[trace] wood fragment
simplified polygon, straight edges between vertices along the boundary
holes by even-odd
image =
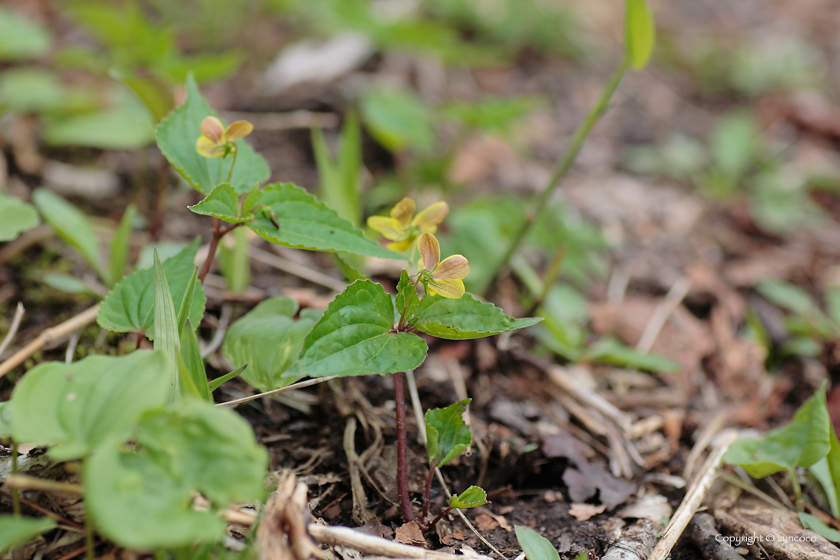
[[[733,430],[727,430],[721,433],[717,445],[707,459],[697,477],[692,483],[683,500],[647,560],[665,560],[694,515],[709,490],[716,479],[723,460],[723,455],[729,447],[738,437],[737,432]]]
[[[308,560],[312,558],[323,559],[323,553],[314,543],[307,530],[309,514],[306,507],[307,486],[296,479],[293,473],[287,471],[281,474],[277,489],[271,496],[266,506],[264,517],[257,531],[257,541],[259,545],[258,560]]]
[[[56,326],[44,330],[32,341],[0,365],[0,377],[2,377],[11,371],[49,343],[59,340],[85,327],[95,321],[99,311],[100,305],[98,304]]]
[[[650,551],[653,547],[656,541],[656,534],[661,528],[661,526],[646,519],[641,519],[622,532],[621,536],[607,551],[601,560],[646,560]]]
[[[726,540],[722,539],[716,527],[714,518],[708,513],[702,512],[694,515],[690,523],[686,532],[686,536],[700,548],[702,555],[708,560],[743,560],[743,558]]]

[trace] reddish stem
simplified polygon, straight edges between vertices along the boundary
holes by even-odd
[[[423,506],[421,520],[425,521],[428,515],[429,510],[430,506],[430,495],[433,478],[434,473],[435,469],[434,465],[430,465],[429,472],[427,477],[425,489],[424,493]]]
[[[208,250],[207,256],[199,271],[198,278],[203,286],[206,275],[208,274],[215,256],[220,241],[227,233],[244,224],[240,223],[233,224],[225,228],[221,227],[221,221],[212,216],[212,238]]]
[[[442,512],[431,521],[428,525],[429,529],[433,528],[436,524],[441,519],[450,512],[453,508],[452,506],[449,506]]]
[[[398,371],[394,376],[395,401],[396,409],[397,447],[397,485],[401,509],[406,522],[414,521],[415,517],[412,510],[408,487],[407,452],[406,416],[405,401],[405,380],[404,373]]]

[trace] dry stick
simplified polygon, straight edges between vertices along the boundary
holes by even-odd
[[[683,477],[686,483],[690,483],[693,477],[697,462],[703,452],[712,442],[715,436],[725,426],[727,419],[727,414],[724,412],[719,412],[702,430],[697,440],[691,450],[686,460]]]
[[[15,313],[12,320],[9,330],[0,345],[0,356],[4,353],[14,338],[20,326],[25,310],[21,302],[19,302],[16,307]]]
[[[288,273],[338,292],[342,292],[346,287],[346,283],[340,281],[332,277],[293,261],[252,246],[249,250],[249,254],[253,259]]]
[[[716,478],[723,460],[723,455],[732,443],[738,438],[738,434],[733,430],[727,430],[721,433],[719,443],[707,459],[696,479],[691,485],[683,500],[647,560],[665,560],[696,512]]]
[[[407,558],[429,560],[464,560],[465,556],[420,548],[391,541],[360,532],[347,527],[338,527],[322,525],[313,523],[308,526],[309,532],[318,543],[333,546],[338,545],[350,547],[365,554],[372,554],[396,558]],[[491,560],[486,556],[481,555],[469,557],[474,560]]]
[[[1,378],[49,343],[63,338],[95,321],[99,311],[99,303],[76,316],[54,327],[44,330],[32,341],[0,365],[0,376]]]
[[[585,140],[593,126],[606,110],[610,100],[628,67],[628,62],[626,58],[609,80],[596,104],[590,111],[575,132],[560,161],[557,165],[546,186],[538,197],[535,209],[516,234],[513,241],[491,277],[496,277],[499,270],[505,267],[520,246],[531,229],[541,216],[548,205],[549,198],[569,170]]]
[[[4,485],[13,489],[42,491],[47,492],[57,492],[78,495],[83,494],[83,487],[77,484],[58,482],[50,480],[42,479],[26,475],[14,474],[16,475],[9,475],[5,480]]]
[[[328,377],[318,378],[300,382],[278,389],[245,397],[231,401],[215,404],[215,406],[222,407],[231,407],[264,397],[272,396],[317,384],[338,378],[340,376],[330,376]]]
[[[53,519],[59,523],[67,526],[63,528],[80,532],[84,530],[83,526],[44,508],[30,501],[20,497],[20,503],[25,506],[45,516]],[[11,497],[11,493],[4,490],[0,489],[0,494]]]
[[[408,486],[407,471],[407,445],[405,399],[405,374],[397,371],[394,375],[395,404],[397,439],[397,483],[400,506],[405,522],[410,522],[416,520],[412,509]]]
[[[648,353],[650,351],[664,325],[674,310],[681,302],[687,294],[691,286],[690,282],[684,278],[679,278],[672,286],[663,300],[658,304],[645,327],[636,348],[639,352]]]

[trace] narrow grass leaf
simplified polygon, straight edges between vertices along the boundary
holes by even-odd
[[[177,318],[172,297],[167,280],[156,250],[154,254],[153,274],[154,292],[154,321],[156,328],[156,336],[154,342],[154,349],[163,351],[169,356],[173,364],[177,364],[180,351],[180,344]],[[172,377],[171,384],[170,402],[178,401],[180,395],[180,386],[177,375]]]
[[[132,226],[137,214],[137,208],[131,203],[124,212],[110,245],[110,286],[117,282],[124,276],[129,254],[130,247]]]
[[[652,54],[655,43],[655,29],[653,15],[646,0],[626,0],[625,23],[625,43],[626,55],[631,64],[637,69],[641,69],[646,66]]]

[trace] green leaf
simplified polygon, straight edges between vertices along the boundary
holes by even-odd
[[[130,438],[138,449],[137,451],[122,445],[123,439],[112,439],[100,446],[85,463],[83,478],[87,505],[99,531],[119,545],[131,549],[171,548],[191,545],[198,541],[213,542],[222,540],[225,535],[225,522],[219,510],[233,502],[250,502],[261,498],[264,493],[263,481],[268,465],[267,451],[257,444],[252,430],[245,420],[233,411],[196,400],[184,400],[177,408],[155,409],[144,414]],[[199,493],[211,501],[209,509],[204,510],[192,508],[193,497]]]
[[[173,111],[157,126],[156,135],[158,146],[165,157],[185,179],[203,194],[208,194],[219,184],[229,182],[237,193],[243,193],[269,178],[270,171],[266,162],[244,139],[236,141],[238,153],[231,180],[227,181],[233,157],[219,158],[205,158],[196,152],[196,141],[201,136],[200,125],[204,118],[215,114],[200,94],[195,79],[190,75],[187,80],[187,102]]]
[[[154,349],[159,350],[167,354],[174,365],[178,363],[178,356],[180,352],[180,346],[178,324],[178,318],[176,314],[172,297],[166,277],[156,251],[155,250],[153,269],[154,303],[154,318],[155,330]],[[177,401],[180,397],[180,386],[177,373],[171,380],[169,402]],[[188,291],[195,284],[191,281]]]
[[[45,273],[41,279],[43,283],[52,288],[59,291],[70,294],[83,294],[92,295],[101,298],[101,294],[90,284],[74,275],[63,273]]]
[[[54,445],[49,454],[56,460],[67,460],[82,457],[108,437],[127,435],[139,416],[147,409],[163,404],[169,392],[173,366],[166,355],[156,351],[140,350],[120,357],[92,356],[69,365],[56,362],[45,362],[28,371],[15,388],[11,397],[13,435],[16,441],[44,445]]]
[[[666,357],[650,353],[644,353],[626,345],[614,337],[603,337],[592,344],[586,349],[581,358],[596,362],[610,364],[622,367],[627,367],[663,373],[679,373],[680,365]]]
[[[284,297],[274,297],[261,302],[258,306],[231,325],[225,337],[221,350],[222,354],[237,368],[248,366],[242,374],[243,379],[252,386],[262,391],[268,391],[289,385],[302,377],[300,373],[293,370],[306,337],[318,319],[319,312],[306,309],[298,320],[293,319],[299,308],[295,299]]]
[[[110,246],[110,278],[111,284],[116,283],[124,276],[129,254],[132,228],[133,223],[137,214],[136,207],[131,203],[126,209],[120,222],[116,230]]]
[[[14,547],[24,544],[39,535],[55,527],[56,523],[54,520],[46,517],[42,518],[36,518],[15,516],[10,514],[0,514],[0,526],[2,529],[0,532],[0,554],[4,553]]]
[[[646,0],[626,0],[625,23],[625,45],[626,55],[630,63],[637,69],[641,69],[646,66],[652,54],[655,43],[655,29],[653,16]]]
[[[228,233],[228,238],[232,243],[221,243],[218,250],[219,263],[229,291],[233,293],[244,293],[250,285],[251,279],[251,262],[249,253],[250,245],[249,232],[244,228],[238,228]]]
[[[735,183],[754,165],[759,154],[761,130],[754,116],[748,112],[738,111],[733,111],[724,116],[711,131],[709,138],[709,147],[714,163],[725,176]]]
[[[0,438],[7,438],[11,436],[13,427],[12,425],[11,406],[10,401],[0,402]]]
[[[60,239],[79,252],[102,280],[107,284],[109,280],[108,273],[105,269],[100,258],[100,251],[98,238],[89,225],[85,214],[60,196],[45,188],[37,188],[33,194],[33,201],[41,215],[53,228]]]
[[[789,311],[798,315],[805,316],[812,316],[819,313],[817,305],[813,298],[804,290],[791,284],[781,281],[768,279],[761,282],[756,286],[756,290],[764,297],[772,303]]]
[[[52,37],[48,30],[42,26],[0,5],[0,60],[19,60],[38,57],[47,53],[52,43]]]
[[[413,317],[420,302],[415,285],[409,278],[407,271],[402,270],[399,282],[397,286],[398,294],[395,302],[396,310],[399,317],[401,315],[408,320]]]
[[[472,431],[462,418],[471,399],[465,399],[445,408],[431,409],[425,413],[425,422],[427,437],[426,449],[428,459],[432,468],[442,466],[458,457],[469,448],[472,442]]]
[[[527,560],[560,560],[559,554],[550,541],[530,529],[520,526],[515,526],[515,531],[517,539],[525,554]]]
[[[827,456],[810,467],[809,470],[821,485],[828,501],[833,516],[837,517],[840,512],[840,504],[838,501],[837,489],[834,484],[831,470],[829,466],[829,460]],[[835,442],[831,442],[833,447],[829,453],[829,456],[836,447]]]
[[[264,187],[257,200],[257,206],[264,206],[262,213],[258,208],[254,210],[255,218],[247,225],[262,237],[273,243],[296,248],[323,251],[334,251],[385,258],[399,259],[401,256],[381,246],[364,235],[363,231],[340,217],[331,209],[301,188],[289,183],[278,183]],[[276,220],[280,227],[276,227],[272,220]]]
[[[145,106],[153,117],[156,125],[174,108],[174,100],[172,90],[167,83],[155,76],[140,77],[124,68],[113,68],[109,73],[110,77],[122,83],[131,90]]]
[[[229,223],[241,223],[246,222],[252,219],[253,215],[249,213],[242,215],[240,211],[240,205],[237,193],[231,185],[227,183],[222,183],[214,188],[210,194],[198,203],[192,206],[187,206],[191,211],[200,215],[212,216]]]
[[[245,365],[225,374],[208,382],[209,389],[211,392],[216,390],[223,384],[228,381],[240,375],[249,366]]]
[[[440,338],[456,340],[471,339],[485,337],[531,326],[541,321],[542,317],[516,319],[509,317],[491,303],[477,301],[469,293],[458,299],[451,299],[440,296],[425,296],[418,306],[416,313],[410,324],[419,331]]]
[[[185,376],[189,377],[199,396],[207,401],[211,401],[211,391],[206,374],[205,366],[200,351],[196,337],[195,331],[188,319],[180,331],[180,356],[184,367],[180,370],[181,376]]]
[[[319,176],[319,192],[321,197],[329,207],[335,209],[340,216],[355,225],[359,225],[362,217],[359,180],[362,166],[361,143],[361,134],[358,120],[355,111],[350,110],[347,115],[341,132],[340,145],[336,162],[332,159],[324,137],[323,131],[319,128],[312,128],[312,143]]]
[[[421,99],[415,94],[408,91],[380,89],[371,91],[365,94],[361,101],[361,113],[367,128],[375,139],[390,151],[397,152],[410,148],[428,152],[434,144],[436,139],[431,112]]]
[[[154,139],[154,122],[152,116],[143,104],[129,92],[121,89],[111,94],[110,105],[104,109],[63,118],[55,118],[44,121],[44,139],[48,144],[56,146],[78,146],[116,150],[134,150],[150,145]]]
[[[382,286],[369,280],[360,280],[355,282],[333,300],[305,340],[299,365],[302,374],[317,377],[336,375],[342,376],[391,373],[413,370],[423,362],[428,348],[424,340],[414,334],[393,332],[395,321],[393,302]]]
[[[346,255],[342,255],[341,253],[333,253],[336,263],[348,282],[353,282],[357,280],[362,280],[366,279],[365,275],[354,266],[354,264],[349,262]]]
[[[14,240],[22,233],[35,227],[40,224],[40,219],[36,210],[33,206],[22,201],[14,197],[0,194],[0,242]]]
[[[840,532],[826,524],[818,518],[810,514],[803,512],[799,512],[798,515],[802,524],[806,529],[810,529],[816,532],[828,540],[836,543],[840,542]]]
[[[117,332],[142,332],[149,338],[154,340],[154,301],[153,270],[149,268],[134,272],[115,285],[103,301],[97,320],[101,327]],[[194,261],[199,242],[197,237],[192,244],[174,256],[164,261],[162,267],[168,282],[174,305],[179,308],[187,292],[194,269]],[[195,325],[199,324],[203,316],[206,298],[202,287],[197,284],[189,315],[190,322]]]
[[[189,320],[190,311],[192,307],[195,296],[196,288],[201,286],[197,279],[198,271],[198,267],[194,266],[192,274],[188,282],[186,291],[179,306],[177,317],[177,330],[180,334]],[[157,250],[154,248],[154,256],[157,260],[158,255]]]
[[[488,503],[486,493],[481,487],[475,486],[473,485],[459,495],[452,495],[449,501],[449,506],[458,509],[465,509],[477,507],[484,505]]]
[[[771,431],[761,438],[741,438],[731,445],[724,457],[726,463],[740,465],[753,478],[761,478],[785,470],[793,473],[796,466],[810,467],[828,455],[831,449],[831,433],[829,416],[826,405],[825,387],[824,386],[800,407],[789,424]]]

